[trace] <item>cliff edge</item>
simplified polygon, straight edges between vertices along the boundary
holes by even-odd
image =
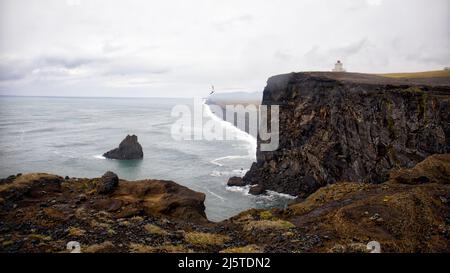
[[[308,195],[325,185],[341,181],[347,181],[379,183],[387,180],[389,171],[396,168],[411,168],[431,154],[450,153],[450,78],[411,79],[389,78],[368,74],[350,73],[307,72],[279,75],[270,78],[264,91],[262,105],[280,105],[279,129],[280,133],[279,148],[275,151],[260,151],[261,139],[258,140],[257,160],[243,179],[248,184],[261,184],[267,189],[303,197]]]

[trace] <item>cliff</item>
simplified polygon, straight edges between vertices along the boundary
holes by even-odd
[[[263,96],[262,105],[280,105],[280,114],[279,127],[280,135],[279,148],[275,151],[260,151],[261,140],[258,139],[257,161],[245,176],[244,181],[249,184],[261,184],[268,189],[303,197],[308,195],[325,185],[341,181],[369,182],[378,183],[387,180],[389,171],[394,168],[412,167],[431,154],[450,153],[450,78],[426,79],[408,79],[388,78],[374,75],[351,73],[308,72],[310,73],[293,73],[271,77],[268,81]]]

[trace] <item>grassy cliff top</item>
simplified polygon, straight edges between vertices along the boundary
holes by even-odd
[[[380,76],[391,78],[407,78],[411,79],[418,78],[433,78],[450,77],[450,70],[437,70],[435,71],[431,71],[415,72],[401,73],[403,72],[397,73],[377,74]]]

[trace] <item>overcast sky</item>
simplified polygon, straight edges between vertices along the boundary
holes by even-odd
[[[219,92],[240,91],[262,91],[269,76],[293,71],[330,70],[337,59],[341,59],[349,72],[386,72],[436,70],[450,65],[450,0],[197,0],[124,1],[70,0],[0,0],[0,94],[76,96],[110,96],[183,97],[208,95],[211,83]]]

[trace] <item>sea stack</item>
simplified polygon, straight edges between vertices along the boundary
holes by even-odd
[[[136,159],[142,159],[143,155],[142,146],[139,144],[138,139],[136,135],[127,135],[123,141],[119,144],[119,147],[109,151],[102,155],[105,157],[111,159],[127,160]]]

